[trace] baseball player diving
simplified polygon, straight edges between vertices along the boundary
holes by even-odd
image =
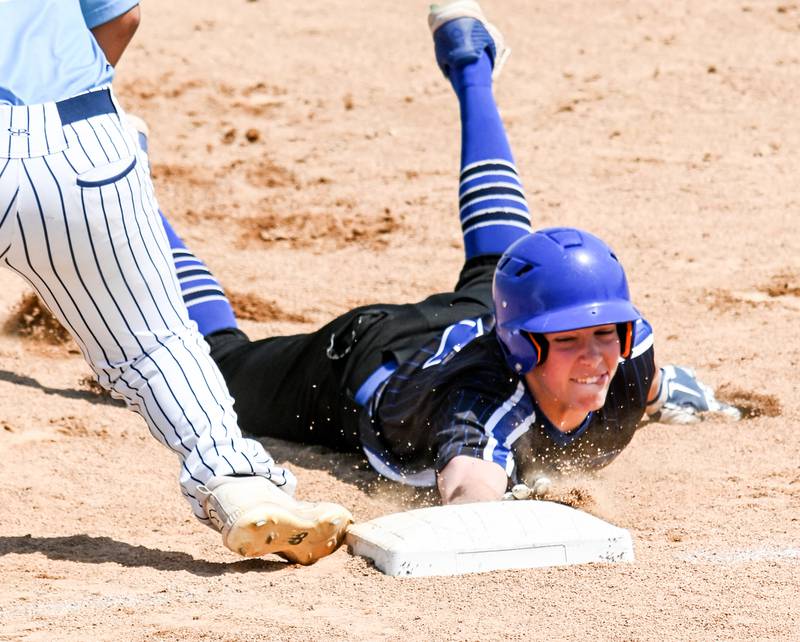
[[[443,503],[499,499],[512,486],[521,483],[538,492],[545,477],[607,466],[630,441],[645,415],[676,423],[696,421],[703,411],[720,411],[737,417],[737,410],[720,402],[687,368],[656,365],[651,327],[631,302],[624,269],[611,249],[593,234],[574,228],[549,228],[532,233],[527,203],[492,93],[492,81],[509,55],[501,37],[473,0],[461,0],[432,8],[429,18],[438,64],[454,89],[460,106],[462,143],[458,207],[466,257],[454,291],[436,294],[411,305],[367,305],[345,313],[313,333],[251,341],[236,326],[235,316],[218,282],[164,220],[183,297],[231,391],[242,428],[251,434],[319,444],[343,451],[363,451],[374,469],[388,478],[416,486],[437,486]]]
[[[187,316],[146,164],[110,86],[116,64],[139,24],[138,0],[0,0],[0,262],[27,280],[58,319],[69,330],[102,385],[144,418],[153,436],[180,458],[180,488],[198,519],[222,532],[224,545],[247,557],[276,551],[291,561],[309,563],[337,548],[351,519],[349,511],[335,504],[306,504],[291,499],[296,483],[292,473],[279,467],[258,442],[242,437],[226,386],[195,324]]]

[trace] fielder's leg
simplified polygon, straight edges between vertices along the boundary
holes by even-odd
[[[208,354],[207,346],[186,315],[146,169],[107,89],[53,104],[0,109],[10,125],[25,123],[26,140],[12,140],[5,155],[13,171],[0,187],[4,215],[1,236],[9,243],[0,256],[5,265],[26,278],[73,336],[102,383],[144,417],[153,435],[181,459],[180,483],[198,519],[221,529],[225,543],[245,556],[274,551],[251,520],[253,510],[243,511],[231,498],[246,504],[256,495],[263,514],[269,511],[268,496],[285,497],[276,486],[293,489],[294,476],[277,466],[257,441],[242,439],[224,382]],[[252,479],[246,491],[223,493],[225,505],[215,506],[211,500],[225,480],[241,475]],[[329,526],[327,534],[343,533],[343,525]],[[310,557],[321,551],[315,543]],[[275,539],[287,538],[281,530]],[[304,554],[302,561],[314,561]]]
[[[248,434],[310,444],[319,444],[337,450],[359,449],[357,419],[349,408],[352,403],[343,388],[344,363],[328,356],[332,336],[342,334],[350,338],[357,324],[352,313],[346,313],[314,332],[251,341],[232,323],[233,311],[221,287],[209,270],[184,244],[162,214],[162,222],[169,238],[189,316],[197,322],[211,348],[211,354],[218,366],[234,399],[240,427]],[[204,282],[198,286],[189,275],[194,272]],[[197,288],[206,293],[196,299]]]
[[[475,0],[457,0],[450,3],[432,6],[429,21],[433,36],[437,61],[446,77],[450,80],[459,100],[462,145],[459,196],[459,211],[467,261],[485,255],[501,255],[509,245],[531,231],[529,212],[522,186],[518,176],[504,128],[492,92],[492,77],[497,75],[509,52],[496,28],[487,21]]]
[[[211,519],[218,523],[228,547],[246,556],[275,552],[294,562],[305,564],[313,562],[336,549],[341,542],[347,525],[353,520],[351,514],[339,504],[300,502],[281,492],[272,484],[264,485],[257,478],[245,477],[217,477],[201,487]],[[234,311],[219,282],[205,264],[190,251],[160,210],[160,223],[165,232],[179,285],[190,319],[196,323],[201,334],[206,337],[223,330],[237,329]],[[143,123],[135,118],[141,152],[147,153],[147,133]],[[270,417],[263,414],[268,405],[266,399],[260,399],[259,423],[270,425]],[[242,334],[238,332],[247,346],[254,346]],[[257,376],[249,382],[258,389]],[[271,364],[267,363],[262,366],[268,369]]]

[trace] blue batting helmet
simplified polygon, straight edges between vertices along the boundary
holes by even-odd
[[[543,334],[617,323],[623,357],[629,356],[633,341],[633,322],[641,317],[631,302],[625,272],[613,251],[599,238],[587,232],[573,228],[548,228],[523,237],[511,245],[499,260],[494,276],[493,289],[497,335],[509,365],[518,373],[528,372],[546,358],[548,344]]]

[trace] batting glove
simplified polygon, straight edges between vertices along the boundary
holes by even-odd
[[[720,413],[734,420],[738,420],[742,417],[740,410],[717,399],[712,389],[698,380],[694,371],[685,367],[668,365],[661,368],[661,379],[658,393],[654,399],[649,401],[645,411],[651,420],[669,424],[689,424],[701,421],[700,413],[709,412]]]

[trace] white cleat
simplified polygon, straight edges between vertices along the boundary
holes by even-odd
[[[347,528],[353,520],[349,511],[338,504],[299,502],[282,491],[265,477],[215,477],[198,489],[205,500],[205,508],[212,523],[222,534],[223,542],[227,548],[245,557],[258,557],[271,553],[277,554],[294,563],[309,565],[336,550],[343,541]]]

